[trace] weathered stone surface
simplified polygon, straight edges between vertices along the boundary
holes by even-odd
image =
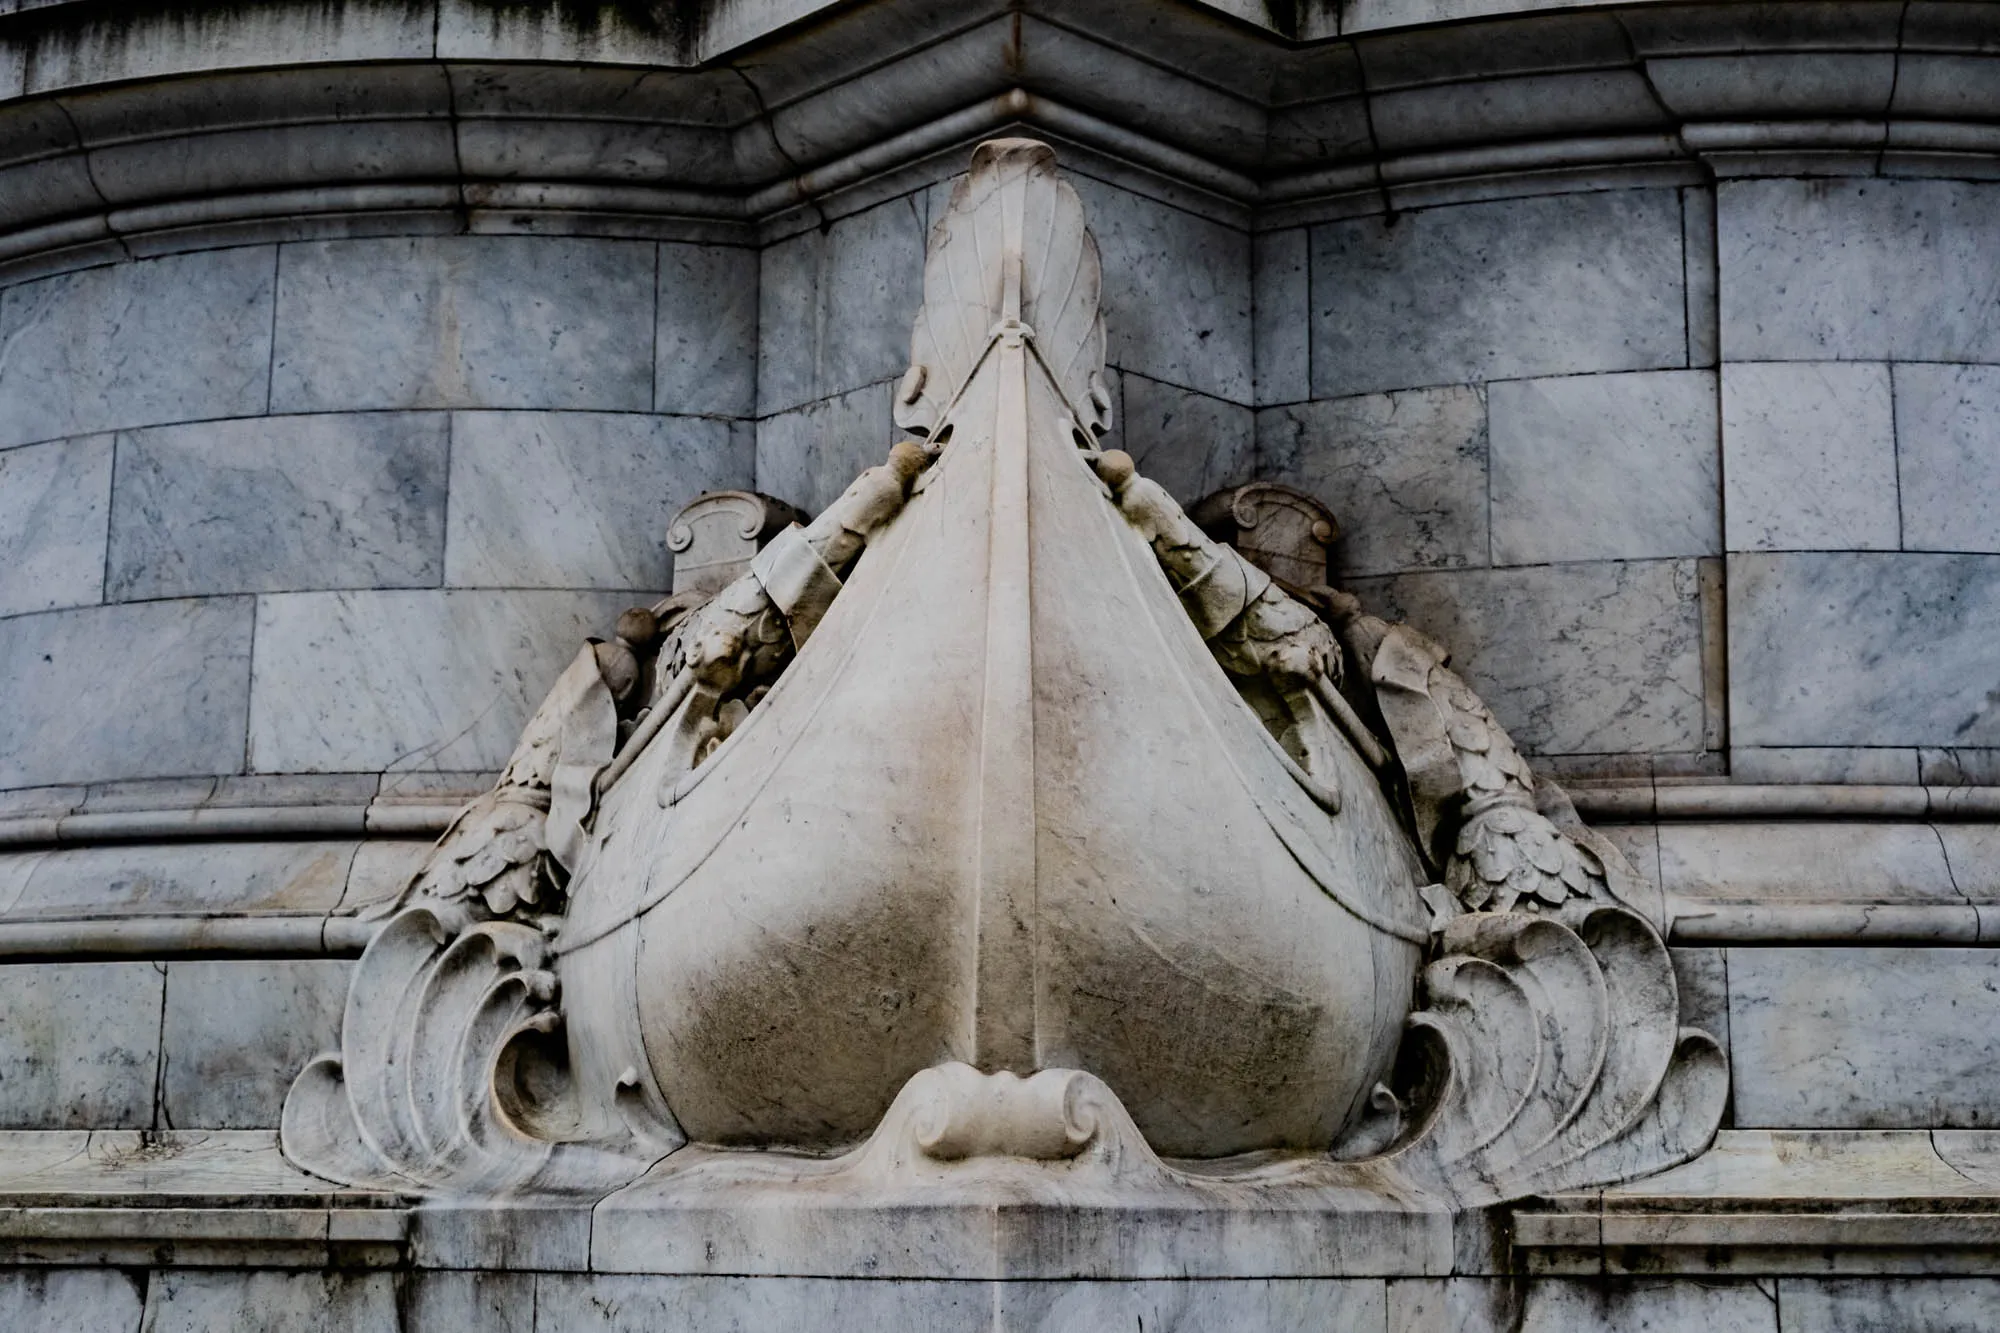
[[[1124,409],[1123,438],[1128,451],[1145,472],[1188,505],[1224,487],[1249,480],[1253,471],[1253,414],[1251,408],[1155,381],[1132,372],[1120,377]]]
[[[759,253],[747,248],[663,244],[659,251],[657,344],[655,350],[654,410],[662,413],[748,416],[755,412],[758,375]]]
[[[58,917],[108,913],[157,915],[187,913],[286,912],[328,912],[340,905],[356,850],[355,842],[225,842],[112,844],[64,849],[43,857],[23,889],[5,908],[10,915]]]
[[[1519,1328],[1523,1295],[1521,1284],[1505,1279],[1458,1277],[1454,1278],[1398,1278],[1387,1281],[1387,1333],[1510,1333]]]
[[[152,1124],[164,967],[146,962],[90,964],[25,964],[0,967],[0,1126],[11,1128],[95,1128],[144,1127]]]
[[[0,361],[0,446],[126,427],[259,413],[267,407],[275,250],[264,246],[217,250],[104,267],[12,286],[0,292],[0,342],[8,351]]]
[[[297,959],[271,962],[175,960],[166,966],[165,1017],[161,1027],[160,1124],[166,1127],[244,1129],[277,1126],[285,1094],[297,1072],[312,1057],[337,1047],[351,964],[345,960]]]
[[[1920,1329],[1928,1333],[1979,1333],[2000,1323],[2000,1280],[1989,1278],[1824,1278],[1788,1277],[1780,1280],[1779,1293],[1783,1308],[1782,1333],[1827,1329]]]
[[[1714,377],[1710,372],[1682,370],[1497,382],[1489,385],[1493,562],[1497,565],[1709,555],[1721,552],[1720,455]]]
[[[728,422],[712,419],[609,413],[461,412],[452,421],[449,523],[445,557],[445,580],[452,587],[618,588],[654,596],[666,590],[670,580],[665,534],[673,515],[703,491],[746,487],[753,459],[739,451]]]
[[[388,1273],[350,1272],[269,1272],[182,1270],[160,1271],[148,1286],[145,1329],[150,1333],[205,1333],[222,1327],[249,1333],[345,1333],[349,1330],[398,1328],[397,1277]]]
[[[1260,406],[1300,401],[1311,397],[1310,366],[1309,232],[1304,227],[1256,235],[1253,245],[1255,402]]]
[[[539,1279],[535,1273],[465,1272],[428,1272],[412,1285],[407,1330],[479,1330],[494,1333],[536,1333],[536,1285]]]
[[[435,586],[443,575],[448,425],[443,414],[367,414],[262,418],[161,427],[119,434],[116,488],[112,503],[108,596],[112,600],[351,587]]]
[[[1087,177],[1070,177],[1081,197],[1103,257],[1103,307],[1108,341],[1106,359],[1119,368],[1235,403],[1251,402],[1253,348],[1250,238],[1246,234],[1172,206]]]
[[[1048,1333],[1086,1333],[1114,1329],[1298,1329],[1307,1328],[1356,1329],[1381,1327],[1386,1316],[1385,1285],[1380,1279],[1325,1279],[1114,1282],[1083,1281],[1000,1284],[993,1289],[995,1330],[1044,1330]]]
[[[104,572],[103,554],[111,504],[112,437],[97,435],[0,452],[0,616],[97,603],[102,597]]]
[[[1899,544],[1896,447],[1888,367],[1872,363],[1731,363],[1722,369],[1722,422],[1728,546],[1730,550],[1789,550],[1896,549]]]
[[[133,775],[231,772],[240,770],[249,686],[252,604],[248,598],[167,601],[46,613],[0,620],[0,680],[8,681],[9,705],[0,711],[0,787],[106,780]]]
[[[1661,883],[1670,898],[1696,900],[1849,902],[1859,904],[1915,901],[1964,907],[1936,831],[1930,825],[1915,823],[1768,822],[1764,823],[1663,823],[1659,829]]]
[[[2000,739],[2000,713],[1991,697],[1992,625],[2000,614],[2000,557],[1986,555],[1809,553],[1731,555],[1729,563],[1729,627],[1731,740],[1739,745],[1989,745]]]
[[[1317,397],[1494,379],[1683,366],[1687,356],[1678,193],[1670,190],[1625,190],[1481,203],[1398,214],[1393,228],[1374,218],[1326,224],[1313,228],[1313,393]]]
[[[137,1274],[115,1269],[15,1269],[0,1275],[0,1324],[14,1333],[70,1333],[87,1329],[94,1333],[138,1333],[143,1310],[143,1284]]]
[[[1578,1282],[1540,1281],[1528,1286],[1520,1329],[1525,1333],[1564,1333],[1579,1329],[1611,1329],[1665,1333],[1695,1329],[1716,1333],[1778,1333],[1778,1302],[1769,1291],[1751,1282],[1720,1284],[1684,1280],[1636,1281],[1614,1285]]]
[[[1873,747],[1807,746],[1803,747],[1737,747],[1730,751],[1730,773],[1733,779],[1751,783],[1917,784],[1920,780],[1919,750],[1903,747]]]
[[[508,237],[438,237],[330,241],[286,246],[280,267],[271,384],[271,410],[296,412],[425,407],[554,408],[647,411],[653,407],[655,246],[628,241]]]
[[[536,1287],[536,1333],[647,1333],[651,1330],[687,1327],[781,1328],[807,1324],[830,1333],[876,1333],[885,1328],[922,1327],[944,1333],[992,1329],[994,1296],[989,1284],[915,1281],[849,1282],[810,1279],[772,1280],[725,1277],[540,1276]]]
[[[1977,949],[1843,948],[1731,948],[1728,952],[1736,1123],[1741,1127],[1992,1127],[2000,1100],[2000,953]]]
[[[894,382],[872,385],[760,419],[756,424],[755,489],[814,513],[835,498],[858,471],[878,461],[892,432],[891,404]]]
[[[927,202],[921,191],[834,221],[828,231],[808,230],[762,251],[758,325],[759,359],[756,385],[758,412],[765,417],[901,375],[907,363],[909,321],[920,303]]]
[[[1351,588],[1376,615],[1408,622],[1437,641],[1459,647],[1456,665],[1524,749],[1537,753],[1585,753],[1698,750],[1702,726],[1700,655],[1693,560],[1586,564],[1510,570],[1441,572],[1349,580]]]
[[[2000,428],[2000,366],[1901,365],[1893,367],[1898,491],[1903,549],[2000,553],[2000,454],[1991,445]]]
[[[1476,388],[1455,387],[1310,402],[1260,412],[1257,417],[1258,471],[1265,477],[1298,487],[1328,504],[1343,530],[1332,564],[1347,577],[1411,569],[1483,566],[1489,555],[1486,406]]]
[[[249,766],[258,770],[334,772],[413,767],[493,770],[503,763],[534,700],[589,634],[602,634],[630,598],[623,594],[532,592],[312,592],[269,596],[259,600],[255,687],[250,702]]]
[[[1823,360],[2000,361],[2000,330],[1991,317],[1991,293],[2000,275],[2000,213],[1992,204],[2000,187],[1990,183],[1943,180],[1780,180],[1724,181],[1717,194],[1723,354],[1731,360]]]
[[[1678,947],[1670,950],[1678,992],[1681,1022],[1710,1033],[1727,1049],[1729,1040],[1728,982],[1725,950],[1718,948]]]

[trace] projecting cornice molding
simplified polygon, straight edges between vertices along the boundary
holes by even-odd
[[[1991,175],[2000,152],[2000,18],[1989,7],[1638,5],[1485,17],[1443,26],[1334,34],[1330,8],[1298,6],[1287,34],[1188,0],[1134,10],[1106,3],[818,6],[794,3],[717,4],[681,24],[566,19],[572,8],[353,4],[19,5],[0,19],[0,192],[0,261],[54,266],[275,236],[471,230],[757,241],[923,183],[978,138],[1020,126],[1069,145],[1078,165],[1245,227],[1264,228],[1477,198],[1744,174]],[[1351,5],[1348,28],[1379,28],[1395,7]]]

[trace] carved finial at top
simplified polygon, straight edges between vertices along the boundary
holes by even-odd
[[[1101,278],[1099,254],[1075,190],[1057,175],[1054,149],[1034,139],[1002,139],[985,142],[974,151],[970,172],[956,183],[946,212],[932,230],[925,270],[925,301],[913,328],[911,364],[897,395],[895,424],[918,435],[932,436],[981,359],[997,326],[1012,318],[1032,330],[1037,353],[1091,442],[1112,427],[1111,401],[1103,380],[1105,336],[1099,305]]]

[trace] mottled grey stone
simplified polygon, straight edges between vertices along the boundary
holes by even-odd
[[[453,416],[445,580],[450,586],[618,588],[663,592],[670,584],[671,559],[664,536],[674,514],[703,491],[747,487],[753,459],[739,453],[728,422],[715,419],[602,413],[462,412]]]
[[[151,962],[18,964],[0,967],[0,1127],[45,1129],[151,1127],[165,967]]]
[[[683,414],[751,415],[756,409],[759,304],[758,253],[748,248],[663,244],[659,251],[658,322],[653,410]]]
[[[1772,1289],[1747,1279],[1728,1282],[1681,1280],[1653,1281],[1638,1279],[1619,1284],[1545,1279],[1529,1284],[1519,1333],[1577,1333],[1581,1330],[1615,1330],[1619,1333],[1686,1333],[1689,1329],[1708,1333],[1778,1333],[1778,1302]]]
[[[1683,366],[1687,357],[1678,191],[1627,190],[1569,194],[1455,206],[1398,214],[1392,226],[1375,217],[1327,224],[1313,228],[1312,382],[1315,397],[1494,379]]]
[[[287,245],[280,266],[271,401],[275,411],[442,407],[521,407],[648,411],[653,406],[655,245],[627,241],[538,237],[463,236],[345,240]]]
[[[1352,580],[1350,585],[1368,609],[1391,620],[1405,620],[1455,651],[1454,663],[1524,750],[1536,753],[1680,752],[1699,748],[1703,719],[1695,563],[1691,561],[1603,562],[1506,570],[1437,572]]]
[[[717,1276],[542,1275],[537,1280],[535,1333],[652,1333],[667,1329],[769,1329],[812,1328],[818,1333],[880,1333],[889,1329],[924,1329],[936,1333],[990,1333],[994,1326],[992,1284],[978,1282],[862,1281],[804,1278],[749,1278]]]
[[[1311,396],[1310,369],[1309,233],[1301,227],[1260,234],[1254,239],[1254,399],[1259,406],[1300,401]]]
[[[1254,415],[1252,409],[1128,372],[1121,377],[1123,408],[1123,445],[1143,472],[1188,506],[1223,487],[1250,481],[1253,470]]]
[[[1821,1333],[1826,1330],[1921,1330],[1925,1333],[1985,1333],[2000,1326],[2000,1278],[1941,1278],[1900,1276],[1865,1278],[1825,1278],[1783,1277],[1777,1281],[1783,1310],[1782,1333]]]
[[[2000,623],[2000,557],[1983,555],[1801,553],[1730,556],[1728,622],[1731,739],[1747,746],[1985,746],[2000,743],[2000,703],[1995,697],[1993,624]]]
[[[1714,377],[1711,372],[1681,370],[1496,382],[1488,386],[1493,558],[1495,565],[1707,555],[1721,551],[1720,454]]]
[[[1709,368],[1718,364],[1720,344],[1716,258],[1716,219],[1713,189],[1686,188],[1682,190],[1683,252],[1688,330],[1688,365]]]
[[[2000,553],[2000,450],[1993,445],[2000,432],[2000,366],[1901,365],[1893,367],[1898,488],[1904,549]]]
[[[145,1333],[213,1333],[224,1328],[236,1333],[349,1333],[400,1328],[395,1275],[384,1272],[287,1272],[167,1269],[153,1273],[147,1296]]]
[[[138,1333],[143,1310],[143,1287],[140,1275],[116,1269],[29,1269],[0,1272],[0,1326],[14,1333]]]
[[[996,1286],[993,1328],[1001,1333],[1100,1333],[1104,1330],[1147,1329],[1163,1332],[1217,1329],[1372,1329],[1382,1327],[1386,1317],[1384,1283],[1381,1279],[1345,1279],[1013,1282]]]
[[[103,594],[105,536],[109,520],[113,453],[111,436],[98,435],[0,452],[0,616],[97,603]]]
[[[1099,244],[1103,262],[1103,308],[1107,329],[1107,360],[1116,367],[1234,402],[1251,402],[1253,351],[1251,249],[1248,235],[1208,219],[1088,177],[1067,174],[1083,201],[1086,219]]]
[[[1826,747],[1737,747],[1730,752],[1730,776],[1737,781],[1754,783],[1915,784],[1920,781],[1918,750],[1911,748]]]
[[[795,505],[809,513],[817,513],[840,494],[861,470],[885,460],[893,433],[891,410],[892,383],[880,383],[758,420],[756,434],[755,489]]]
[[[357,845],[352,841],[221,841],[181,843],[112,843],[64,848],[44,858],[8,910],[20,916],[231,914],[254,911],[311,913],[332,911],[341,904]]]
[[[8,704],[0,710],[0,787],[98,781],[135,776],[230,772],[241,770],[250,668],[252,605],[249,599],[197,599],[60,611],[0,620],[0,679],[8,682]]]
[[[286,1092],[300,1069],[316,1055],[338,1049],[351,962],[333,959],[294,959],[281,961],[179,960],[167,964],[164,1021],[161,1028],[160,1125],[167,1128],[262,1128],[277,1126]]]
[[[1332,561],[1341,574],[1355,576],[1413,569],[1483,566],[1489,557],[1486,405],[1476,388],[1454,387],[1303,403],[1264,411],[1256,416],[1259,475],[1305,490],[1331,507],[1343,532]]]
[[[1710,947],[1676,947],[1669,950],[1677,984],[1681,1026],[1699,1028],[1717,1038],[1726,1051],[1729,1043],[1728,978],[1725,949]]]
[[[1936,831],[1922,823],[1741,822],[1727,823],[1672,823],[1659,826],[1660,876],[1663,889],[1674,899],[1774,902],[1920,903],[1963,907],[1965,901],[1955,885]]]
[[[1729,363],[1722,368],[1722,410],[1727,539],[1729,550],[1795,550],[1896,549],[1899,543],[1895,442],[1888,367],[1871,363]]]
[[[921,191],[836,220],[827,231],[811,230],[767,247],[762,254],[758,325],[759,361],[757,387],[758,412],[768,415],[902,374],[907,367],[911,321],[921,303],[927,202]]]
[[[1393,1278],[1387,1282],[1387,1333],[1513,1333],[1518,1328],[1522,1299],[1522,1284],[1505,1278]]]
[[[590,634],[603,635],[630,597],[614,593],[449,591],[272,594],[259,601],[254,688],[250,708],[250,768],[270,772],[340,772],[410,768],[496,770],[503,765],[532,707]]]
[[[1857,360],[2000,361],[2000,322],[1993,317],[2000,285],[2000,185],[1935,179],[1773,180],[1728,181],[1718,186],[1718,242],[1723,356],[1748,360]]]
[[[263,412],[267,402],[274,261],[271,246],[208,251],[103,267],[22,284],[0,291],[0,446],[119,428]]]
[[[1988,1128],[2000,1121],[2000,951],[1956,948],[1733,948],[1728,950],[1732,1071],[1737,1127]]]
[[[443,573],[447,421],[442,414],[372,413],[261,418],[160,427],[118,435],[116,487],[112,505],[108,597],[113,600],[329,588],[436,586]]]
[[[1918,750],[1923,783],[1944,786],[1985,786],[2000,785],[2000,747],[1965,746],[1961,747],[1927,747]]]
[[[448,1333],[458,1330],[475,1330],[479,1333],[534,1333],[536,1273],[452,1272],[422,1272],[411,1284],[410,1313],[405,1329],[412,1333],[439,1330]]]

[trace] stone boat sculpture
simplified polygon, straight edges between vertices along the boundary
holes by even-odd
[[[1047,145],[1009,139],[981,145],[933,234],[894,449],[817,519],[778,528],[744,495],[742,537],[763,542],[747,568],[706,565],[713,587],[625,615],[613,640],[586,646],[533,720],[500,786],[460,815],[357,966],[340,1051],[307,1067],[286,1104],[282,1144],[294,1161],[334,1180],[455,1196],[610,1191],[632,1182],[705,1215],[762,1196],[843,1201],[1091,1199],[1099,1206],[1462,1208],[1657,1171],[1704,1148],[1719,1121],[1728,1076],[1714,1039],[1680,1027],[1674,977],[1638,877],[1525,763],[1437,646],[1329,589],[1282,581],[1196,525],[1122,453],[1097,447],[1109,423],[1096,245]]]

